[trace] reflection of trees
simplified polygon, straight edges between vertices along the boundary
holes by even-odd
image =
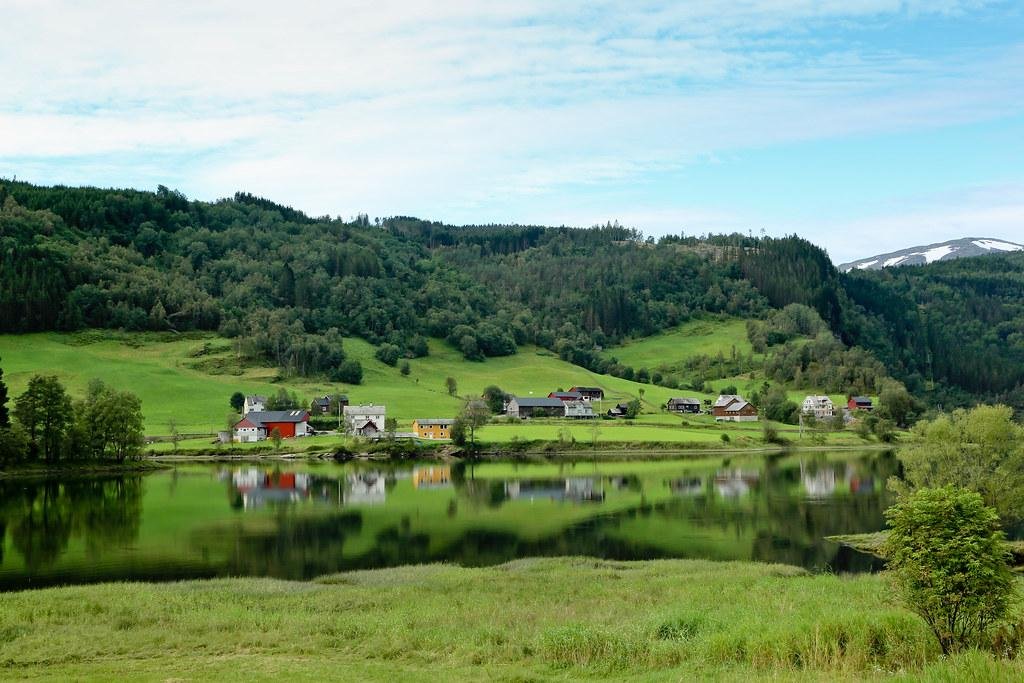
[[[142,493],[142,477],[118,477],[114,478],[84,478],[61,482],[56,480],[0,482],[0,515],[4,520],[0,525],[10,527],[13,548],[22,556],[29,572],[36,572],[54,564],[67,547],[71,538],[83,538],[89,557],[98,557],[103,547],[113,543],[123,544],[134,540],[138,535]]]

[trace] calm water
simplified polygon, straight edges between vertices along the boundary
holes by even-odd
[[[217,576],[267,576],[301,579],[337,571],[443,561],[484,566],[520,557],[546,555],[586,555],[617,559],[696,558],[790,563],[816,570],[865,571],[877,568],[876,560],[824,540],[827,535],[880,530],[884,525],[882,513],[891,500],[884,483],[899,467],[892,455],[875,453],[856,456],[821,454],[790,456],[767,463],[761,458],[717,458],[695,461],[545,465],[416,466],[391,468],[328,464],[190,465],[146,475],[0,482],[0,589],[124,579],[155,580]]]

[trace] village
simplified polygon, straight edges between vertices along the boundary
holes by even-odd
[[[293,408],[285,410],[268,410],[268,397],[256,395],[245,396],[241,416],[230,432],[220,432],[219,441],[243,443],[299,438],[324,433],[332,433],[370,440],[388,439],[451,440],[457,417],[422,417],[411,420],[411,431],[397,431],[397,420],[388,417],[384,404],[351,404],[344,394],[318,396],[312,399],[308,408]],[[640,415],[640,401],[617,402],[604,411],[605,391],[599,387],[574,386],[567,390],[556,390],[543,397],[509,395],[504,397],[501,411],[492,415],[490,419],[527,420],[545,419],[584,420],[630,420]],[[758,407],[739,394],[721,394],[715,400],[681,396],[671,398],[660,408],[668,414],[710,416],[717,422],[757,422],[760,418]],[[845,406],[835,404],[830,397],[823,395],[807,395],[801,404],[799,413],[801,429],[806,422],[831,421],[841,416],[844,425],[853,422],[858,414],[871,412],[874,408],[872,398],[850,395]],[[327,431],[315,429],[310,422],[315,418],[337,419],[336,429]]]

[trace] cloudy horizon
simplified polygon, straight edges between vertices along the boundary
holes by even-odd
[[[410,215],[453,223],[518,223],[585,226],[614,220],[652,235],[732,231],[802,235],[826,248],[837,263],[905,247],[967,236],[1023,241],[1024,209],[1024,11],[1014,3],[977,0],[719,1],[687,4],[540,2],[414,4],[397,0],[378,2],[209,3],[184,9],[151,2],[77,4],[58,0],[7,0],[0,32],[0,176],[36,182],[156,189],[160,183],[207,201],[245,190],[317,215]]]

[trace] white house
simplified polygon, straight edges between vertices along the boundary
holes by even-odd
[[[245,397],[243,409],[243,415],[253,412],[261,412],[265,410],[267,398],[263,396],[254,395],[250,395]]]
[[[386,408],[382,405],[356,405],[356,406],[343,406],[343,413],[346,431],[348,434],[368,436],[374,436],[385,431]]]
[[[596,418],[596,416],[591,403],[585,399],[581,399],[576,401],[568,401],[563,403],[565,417],[569,418],[586,419]]]
[[[806,415],[813,415],[819,419],[826,419],[834,416],[834,405],[828,396],[820,395],[808,395],[804,400],[802,406],[802,412]]]

